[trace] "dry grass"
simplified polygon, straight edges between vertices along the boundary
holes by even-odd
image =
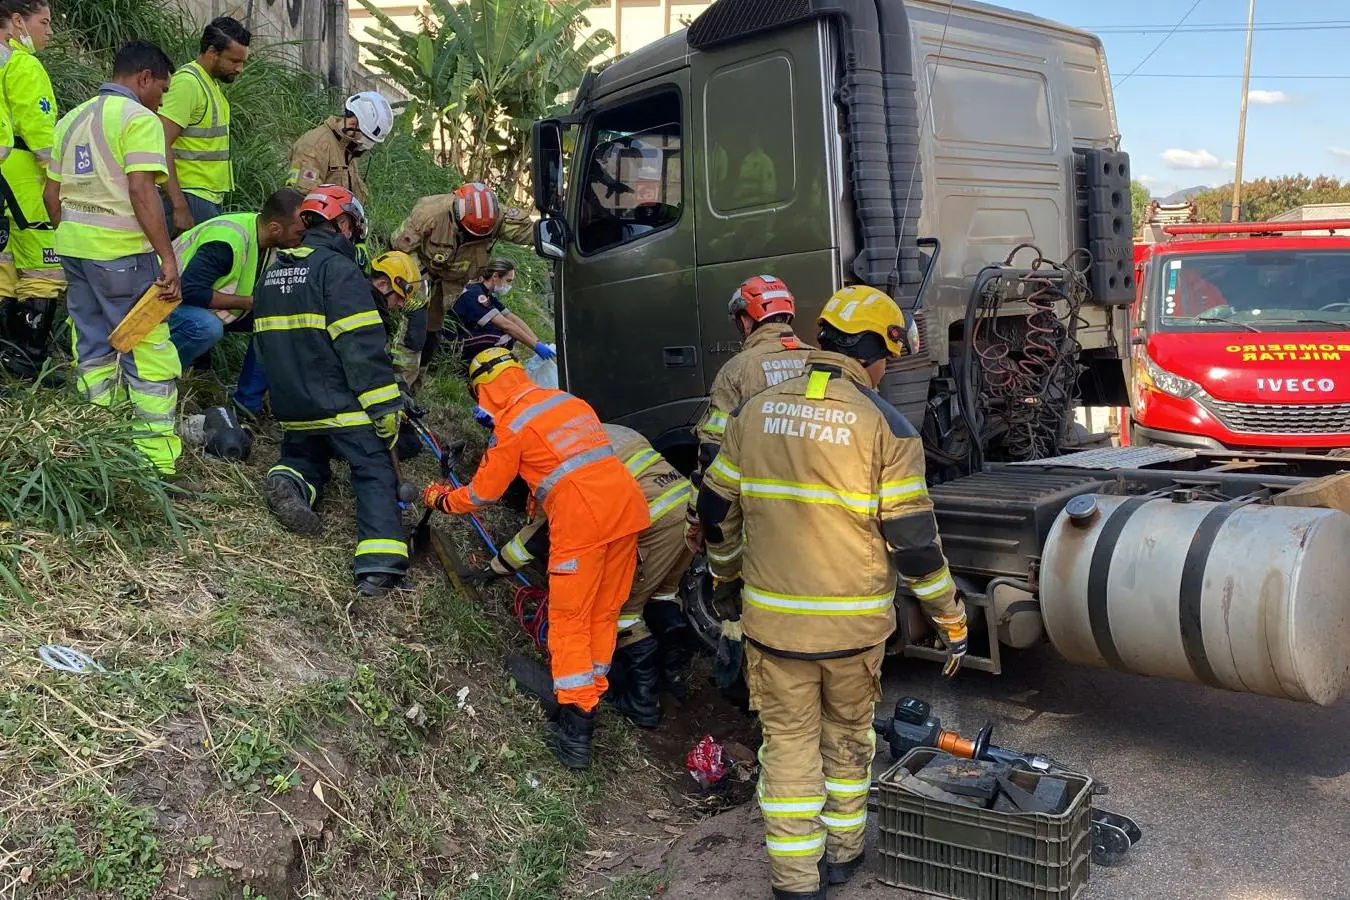
[[[258,488],[276,447],[263,437],[248,465],[213,464],[193,455],[185,467],[213,489],[208,499],[171,504],[182,524],[175,532],[130,470],[107,464],[113,489],[78,527],[12,519],[0,536],[7,561],[25,593],[0,588],[0,897],[334,897],[546,898],[559,894],[575,849],[585,840],[584,811],[636,754],[636,740],[615,720],[606,721],[602,743],[614,770],[581,777],[560,772],[540,743],[538,707],[516,694],[498,663],[504,647],[525,642],[508,619],[505,589],[484,611],[456,594],[427,560],[415,569],[417,588],[365,613],[351,606],[351,495],[341,468],[324,504],[325,535],[301,539],[282,530],[267,514]],[[48,642],[76,647],[102,664],[107,672],[77,676],[47,669],[34,652]],[[50,397],[44,433],[60,435],[86,408],[65,397]],[[460,408],[439,413],[438,430],[482,443],[482,433]],[[0,431],[0,460],[35,451],[21,430]],[[220,388],[209,376],[186,387],[194,402],[217,400]],[[468,529],[442,518],[439,527],[465,552],[475,549]],[[452,379],[434,381],[428,397],[462,399]],[[495,511],[488,527],[506,536],[514,522]],[[434,474],[429,458],[408,466],[420,481]],[[107,432],[104,457],[114,459],[119,438]]]

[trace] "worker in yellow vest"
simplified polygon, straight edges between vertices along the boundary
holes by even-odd
[[[128,353],[119,353],[108,342],[112,332],[151,285],[157,285],[162,298],[177,299],[180,290],[178,270],[156,186],[168,176],[163,127],[155,113],[170,82],[173,66],[167,55],[153,43],[134,40],[116,53],[112,81],[102,84],[97,95],[69,112],[57,125],[44,201],[51,220],[56,223],[55,242],[69,285],[67,298],[78,387],[89,401],[103,406],[128,397],[137,415],[137,447],[167,479],[173,482],[182,445],[174,427],[180,365],[165,322],[156,326]]]
[[[48,74],[35,54],[44,48],[52,36],[52,13],[46,0],[8,0],[0,7],[9,20],[12,34],[7,43],[11,55],[0,71],[0,94],[9,110],[14,136],[13,148],[0,167],[7,188],[6,217],[10,233],[9,248],[13,261],[0,267],[0,297],[17,299],[17,313],[11,320],[11,340],[23,347],[34,368],[40,366],[46,355],[56,302],[65,286],[62,269],[54,248],[54,230],[44,207],[44,190],[53,147],[52,134],[58,118],[56,99]]]
[[[298,248],[304,232],[299,209],[306,195],[291,188],[283,188],[266,199],[259,213],[234,213],[217,216],[191,228],[172,243],[181,275],[181,303],[168,317],[172,341],[184,369],[218,343],[227,331],[251,333],[254,289],[272,258],[272,250]],[[255,416],[260,412],[267,389],[267,382],[251,341],[239,372],[238,387],[232,399],[237,414]]]
[[[0,366],[10,370],[19,370],[31,367],[25,347],[12,342],[22,338],[18,304],[11,292],[0,295]],[[12,151],[14,142],[13,127],[7,104],[0,91],[0,167]],[[12,20],[0,14],[0,72],[14,53],[8,42],[13,33]],[[13,257],[8,247],[10,231],[7,220],[0,216],[0,272],[13,269]],[[0,172],[0,202],[9,195],[8,187]]]
[[[169,156],[169,173],[162,194],[173,237],[223,212],[223,200],[234,187],[229,143],[230,107],[219,85],[234,83],[248,59],[251,32],[231,16],[220,16],[208,24],[202,34],[198,58],[177,70],[160,110]]]

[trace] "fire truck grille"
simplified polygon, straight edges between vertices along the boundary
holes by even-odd
[[[1229,402],[1207,398],[1206,403],[1229,430],[1236,433],[1314,435],[1350,433],[1350,404],[1271,405]]]

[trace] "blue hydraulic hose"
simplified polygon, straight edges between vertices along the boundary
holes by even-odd
[[[424,445],[426,445],[438,462],[442,464],[442,468],[450,484],[457,489],[461,489],[463,485],[446,463],[444,451],[421,423],[417,421],[415,429]],[[500,551],[483,525],[475,514],[469,512],[468,517],[477,533],[488,549],[495,557]],[[517,570],[514,577],[525,587],[530,587],[531,583]]]

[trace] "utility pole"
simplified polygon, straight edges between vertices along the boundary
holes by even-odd
[[[1249,6],[1246,36],[1246,45],[1240,109],[1239,128],[1235,161],[1231,221],[1236,222],[1240,220],[1241,212],[1244,151],[1254,28],[1254,16],[1256,0],[1249,0]]]

